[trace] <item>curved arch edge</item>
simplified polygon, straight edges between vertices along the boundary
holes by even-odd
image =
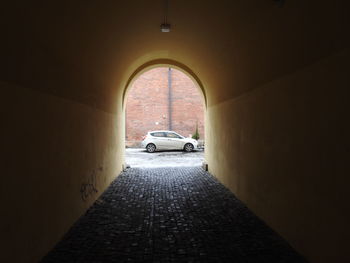
[[[125,105],[127,93],[128,89],[132,86],[133,82],[137,79],[137,77],[141,75],[145,72],[151,69],[159,67],[171,67],[177,69],[181,71],[191,78],[201,91],[204,99],[205,105],[206,108],[207,106],[207,98],[204,87],[202,83],[198,77],[190,68],[183,64],[177,61],[169,59],[155,59],[143,64],[143,65],[139,66],[131,75],[128,79],[123,91],[122,97],[122,101],[123,109],[125,108]]]

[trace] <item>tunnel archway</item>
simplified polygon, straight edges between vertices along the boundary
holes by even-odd
[[[189,68],[182,64],[174,61],[166,60],[157,60],[145,64],[137,69],[130,77],[123,94],[123,108],[125,139],[126,150],[125,151],[125,165],[133,167],[188,166],[195,166],[202,165],[204,161],[204,150],[205,134],[206,96],[202,83],[194,73]],[[173,131],[175,136],[179,136],[179,138],[167,138],[167,142],[157,148],[157,152],[152,155],[147,154],[141,143],[149,131]],[[185,148],[185,142],[191,138],[194,138],[194,152],[184,155],[181,153]],[[159,153],[161,157],[156,157]],[[160,161],[162,156],[164,160]]]
[[[3,252],[0,256],[0,262],[37,262],[87,209],[121,171],[124,158],[123,96],[134,76],[144,69],[159,64],[178,66],[188,72],[193,71],[203,83],[207,106],[206,148],[209,171],[269,225],[282,235],[312,262],[350,262],[347,246],[350,234],[348,206],[349,165],[349,135],[348,115],[350,42],[349,27],[349,1],[287,1],[283,8],[277,8],[276,1],[173,1],[171,16],[172,32],[165,34],[159,30],[161,7],[157,1],[63,1],[58,5],[53,1],[38,3],[30,1],[5,1],[0,26],[6,40],[0,43],[2,100],[1,107],[4,144],[3,151],[2,202]],[[85,202],[79,191],[96,182],[99,193],[93,192]]]

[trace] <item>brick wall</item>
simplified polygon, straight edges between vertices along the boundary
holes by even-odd
[[[171,69],[171,102],[169,103],[168,68],[156,68],[143,73],[134,83],[127,94],[126,111],[126,136],[127,146],[137,146],[147,132],[153,130],[169,130],[169,104],[171,105],[171,125],[173,130],[186,137],[195,132],[196,125],[198,122],[198,128],[201,139],[204,139],[204,101],[201,92],[190,78],[179,70]]]

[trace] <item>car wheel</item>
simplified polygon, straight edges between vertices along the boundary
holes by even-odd
[[[152,153],[156,150],[156,146],[152,143],[151,143],[147,145],[146,148],[147,152]]]
[[[187,152],[191,152],[194,148],[194,147],[191,143],[187,143],[186,145],[185,143],[184,150]]]

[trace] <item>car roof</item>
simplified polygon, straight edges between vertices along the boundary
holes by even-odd
[[[149,131],[148,134],[160,132],[171,132],[176,134],[185,138],[186,137],[174,131],[168,130],[155,130],[153,131]]]
[[[172,132],[177,133],[175,131],[165,130],[153,130],[155,131],[150,131],[147,133],[161,132]]]

